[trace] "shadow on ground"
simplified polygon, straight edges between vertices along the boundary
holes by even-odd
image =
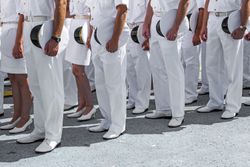
[[[224,120],[220,119],[221,113],[223,112],[217,112],[206,114],[199,114],[192,109],[206,104],[208,97],[207,95],[199,97],[199,101],[187,107],[193,108],[187,111],[186,112],[185,121],[183,126],[179,128],[168,128],[167,125],[169,120],[165,119],[150,120],[143,117],[144,114],[136,116],[131,114],[131,111],[128,111],[127,128],[126,134],[139,135],[145,135],[162,134],[168,132],[174,132],[179,131],[192,124],[207,125],[211,125],[217,123],[222,123],[233,120]],[[99,134],[93,133],[88,132],[87,128],[90,126],[93,126],[99,123],[101,118],[100,112],[98,112],[96,119],[86,122],[77,122],[73,119],[64,118],[64,127],[63,134],[62,143],[61,147],[90,147],[92,144],[106,142],[102,138],[103,133]],[[19,137],[10,135],[5,131],[0,131],[0,158],[0,162],[15,162],[23,159],[40,156],[41,154],[34,153],[34,149],[40,144],[38,143],[24,145],[16,144],[15,139]],[[250,112],[246,112],[249,108],[243,106],[238,118],[235,119],[239,119],[242,117],[250,117]],[[11,109],[9,109],[6,113],[3,119],[5,118],[9,118]],[[151,100],[150,110],[154,108],[154,102]],[[1,139],[1,137],[7,138],[7,140]],[[10,98],[6,100],[10,103]],[[57,153],[56,151],[48,154]],[[138,136],[138,140],[140,140],[140,136]]]

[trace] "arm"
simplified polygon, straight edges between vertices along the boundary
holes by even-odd
[[[65,15],[66,17],[67,0],[55,0],[56,6],[54,17],[53,35],[51,36],[58,38],[61,36],[62,28],[63,30]],[[49,56],[56,56],[58,52],[59,48],[59,43],[54,40],[55,39],[50,39],[46,45],[44,51],[45,49],[45,54],[47,54]]]
[[[117,13],[115,21],[114,29],[113,34],[111,39],[106,45],[106,47],[107,51],[113,53],[117,51],[118,49],[118,45],[120,37],[123,31],[124,26],[126,22],[127,8],[127,6],[125,5],[119,5],[116,7]]]
[[[24,20],[24,16],[20,14],[19,17],[17,30],[15,43],[12,54],[14,58],[19,59],[19,58],[23,58],[23,34]]]
[[[201,42],[200,35],[202,27],[203,20],[204,8],[200,8],[199,11],[197,23],[197,25],[193,38],[193,45],[195,46],[200,44]]]
[[[146,14],[144,21],[143,28],[143,34],[144,38],[149,39],[150,37],[150,30],[153,14],[153,10],[151,4],[151,0],[149,0],[147,7]]]
[[[174,24],[170,30],[166,35],[167,39],[171,41],[175,41],[179,30],[179,28],[187,13],[188,8],[189,4],[189,0],[181,0],[179,4],[179,5],[176,18]]]
[[[241,26],[235,30],[233,30],[235,31],[231,34],[233,38],[234,39],[238,40],[243,38],[245,34],[247,23],[248,25],[248,20],[250,13],[250,0],[242,0],[241,15]]]
[[[200,36],[203,41],[206,41],[207,39],[207,25],[209,17],[208,7],[209,5],[209,0],[206,0],[204,12],[203,18],[202,27],[201,31]]]

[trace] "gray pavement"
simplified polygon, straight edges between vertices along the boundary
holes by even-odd
[[[98,112],[96,119],[86,122],[80,123],[73,119],[65,118],[62,145],[51,153],[43,154],[35,154],[34,149],[40,144],[21,145],[17,144],[14,140],[27,134],[11,135],[4,131],[0,131],[0,167],[97,167],[178,167],[250,167],[250,107],[243,106],[239,116],[233,120],[229,120],[225,121],[220,119],[221,112],[217,112],[206,114],[199,114],[194,111],[199,107],[206,104],[209,96],[200,96],[198,102],[186,107],[186,114],[184,126],[174,129],[167,128],[168,119],[149,120],[144,118],[144,114],[136,116],[131,114],[128,110],[127,129],[125,134],[119,138],[111,141],[105,141],[101,139],[103,134],[94,134],[87,131],[88,127],[93,126],[100,122],[101,116]],[[4,117],[0,119],[0,124],[8,121],[12,110],[11,98],[6,98],[5,103],[6,113]],[[153,96],[150,107],[154,108]],[[245,95],[248,95],[245,89]]]

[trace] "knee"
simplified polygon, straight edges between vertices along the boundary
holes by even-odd
[[[73,65],[72,68],[72,72],[75,77],[79,77],[84,75],[84,70],[82,69],[83,68],[77,65]]]
[[[9,74],[8,77],[11,83],[14,84],[16,82],[16,78],[15,75],[11,74]]]

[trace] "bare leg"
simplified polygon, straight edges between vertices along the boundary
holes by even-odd
[[[21,107],[21,119],[18,123],[16,127],[20,128],[21,126],[22,128],[29,119],[30,117],[30,112],[32,105],[32,96],[29,87],[27,79],[27,75],[25,74],[18,74],[17,73],[16,78],[18,85],[19,90],[21,97],[20,95]]]
[[[78,65],[73,64],[72,67],[73,67],[72,69],[74,76],[75,76],[78,90],[79,105],[77,111],[78,111],[85,107],[86,109],[84,114],[88,114],[91,110],[93,107],[93,102],[91,90],[87,76],[86,77],[84,66]]]
[[[11,122],[12,123],[18,119],[21,115],[21,100],[20,102],[21,97],[20,99],[21,95],[20,92],[18,88],[18,84],[16,78],[17,77],[13,74],[8,74],[9,79],[10,79],[13,95],[14,111]]]

